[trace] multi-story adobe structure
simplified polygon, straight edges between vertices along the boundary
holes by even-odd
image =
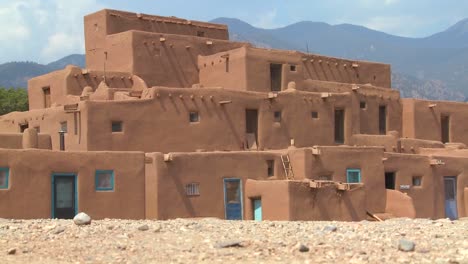
[[[69,218],[83,210],[94,218],[165,219],[180,217],[215,217],[231,219],[308,220],[361,220],[371,215],[375,217],[401,217],[454,218],[468,216],[468,126],[464,121],[468,116],[468,103],[401,99],[398,91],[391,89],[390,65],[321,56],[294,51],[259,49],[247,43],[229,41],[227,27],[223,25],[110,10],[103,10],[85,17],[86,69],[71,66],[30,80],[28,88],[30,111],[14,112],[0,117],[0,217],[23,218]]]

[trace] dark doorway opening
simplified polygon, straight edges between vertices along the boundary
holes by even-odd
[[[256,109],[246,109],[246,131],[247,145],[248,149],[253,149],[257,148],[258,136],[258,110]]]
[[[28,127],[29,129],[29,124],[27,123],[23,124],[20,124],[19,126],[20,128],[20,132],[23,133]]]
[[[335,143],[342,144],[344,143],[344,129],[345,111],[342,109],[336,109],[335,112],[335,125],[334,129],[335,135]]]
[[[441,141],[444,143],[446,143],[450,141],[450,132],[449,128],[450,122],[450,117],[447,115],[442,115],[441,118]]]
[[[379,105],[379,132],[381,135],[385,135],[387,131],[387,108],[385,105],[381,105],[380,107]]]
[[[45,87],[43,88],[44,100],[44,108],[50,108],[51,106],[51,100],[50,87]]]
[[[270,64],[270,75],[271,87],[271,91],[281,91],[282,81],[282,64]]]
[[[386,189],[390,189],[394,190],[395,188],[395,173],[393,172],[385,172],[385,187]]]

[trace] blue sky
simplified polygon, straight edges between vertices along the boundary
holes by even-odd
[[[351,23],[397,35],[411,37],[423,37],[444,30],[460,20],[468,17],[468,0],[294,0],[290,1],[272,0],[237,0],[233,1],[211,0],[199,0],[193,1],[181,0],[57,0],[0,0],[0,63],[26,60],[47,63],[73,53],[84,53],[83,24],[83,15],[105,8],[118,9],[150,14],[154,14],[206,21],[219,17],[229,17],[238,18],[258,27],[267,28],[279,27],[303,20],[325,22],[331,24]]]

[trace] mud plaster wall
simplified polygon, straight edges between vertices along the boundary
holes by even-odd
[[[261,199],[262,211],[262,220],[278,221],[283,220],[291,220],[290,203],[291,195],[289,192],[289,181],[260,181],[248,179],[246,183],[244,199],[245,203],[245,215],[244,219],[253,221],[254,217],[253,209],[254,211],[253,203],[254,199]]]
[[[298,147],[318,144],[334,145],[334,108],[346,109],[345,120],[345,144],[356,129],[353,125],[357,117],[351,113],[349,99],[346,95],[336,95],[324,101],[319,94],[307,93],[283,93],[271,102],[264,94],[234,92],[218,89],[178,89],[157,88],[149,90],[142,100],[98,102],[94,101],[87,101],[88,113],[88,150],[142,150],[146,152],[193,151],[198,149],[215,150],[241,150],[246,146],[245,109],[258,109],[258,143],[260,149],[280,149],[289,146],[292,138]],[[111,133],[111,121],[123,121],[123,132]],[[199,112],[199,122],[189,123],[189,112]],[[281,111],[281,122],[274,122],[274,111]],[[314,119],[311,115],[311,111],[317,111],[320,118]]]
[[[414,207],[416,211],[416,217],[420,218],[443,217],[445,216],[443,208],[438,207],[435,197],[434,189],[437,182],[433,173],[433,171],[429,163],[429,159],[425,156],[404,154],[394,154],[386,153],[387,160],[384,161],[385,172],[391,172],[395,173],[395,183],[396,191],[399,191],[408,195],[413,199]],[[413,177],[422,177],[422,186],[413,186]],[[399,188],[403,185],[409,185],[411,189],[407,190]]]
[[[282,90],[286,90],[288,82],[295,81],[298,86],[302,86],[305,80],[315,80],[333,82],[365,84],[369,83],[380,87],[391,88],[390,71],[390,66],[385,64],[362,62],[354,62],[346,60],[315,55],[309,55],[294,51],[269,50],[247,47],[242,55],[236,55],[237,50],[228,51],[222,54],[218,54],[199,60],[204,63],[209,63],[209,60],[213,61],[227,55],[237,56],[237,60],[242,60],[237,64],[244,67],[247,74],[247,85],[233,88],[235,89],[265,92],[271,91],[270,64],[282,64]],[[201,69],[200,75],[201,75],[200,83],[207,86],[218,85],[222,82],[222,78],[226,79],[226,85],[233,83],[240,78],[235,73],[226,74],[225,67],[208,67],[205,69]],[[355,68],[352,67],[353,64],[361,66]]]
[[[90,52],[88,56],[87,63],[87,68],[102,70],[105,66],[108,71],[127,72],[140,76],[150,86],[159,85],[173,87],[190,87],[199,82],[198,55],[208,55],[240,47],[249,44],[237,42],[231,42],[224,40],[216,40],[193,36],[189,36],[166,34],[159,34],[132,30],[112,35],[106,36],[104,51],[107,52],[107,58],[100,58],[100,53]]]
[[[157,194],[157,210],[151,209],[153,218],[162,219],[169,219],[179,217],[214,217],[225,218],[223,178],[240,178],[244,194],[247,179],[269,180],[267,160],[275,160],[274,172],[275,176],[270,179],[276,179],[280,178],[284,179],[281,167],[281,161],[278,153],[262,152],[229,152],[227,153],[217,152],[212,153],[171,153],[171,161],[165,162],[159,157],[150,155],[157,158],[154,159],[155,165],[147,165],[157,170],[156,175],[157,179],[153,186],[157,186],[156,192]],[[187,196],[185,186],[190,183],[198,183],[200,195],[196,196]],[[244,216],[246,215],[246,205],[249,201],[243,200]]]
[[[385,152],[398,152],[399,150],[399,145],[398,138],[391,135],[370,135],[360,134],[356,134],[352,136],[350,141],[350,145],[355,146],[379,146],[383,147]]]
[[[468,114],[468,105],[456,102],[434,101],[429,101],[410,99],[402,99],[403,103],[404,113],[410,113],[408,117],[404,117],[404,126],[409,126],[404,131],[403,137],[408,137],[421,139],[441,141],[441,115],[447,115],[450,117],[449,130],[449,142],[460,142],[468,145],[468,127],[459,124],[464,124],[466,121],[466,117]],[[411,121],[414,121],[414,125],[412,125]],[[428,107],[432,105],[436,105],[433,107]]]
[[[65,150],[88,150],[87,143],[88,139],[87,128],[87,123],[86,119],[87,115],[87,108],[84,106],[87,102],[80,102],[78,108],[78,112],[67,113],[63,110],[63,106],[59,107],[54,107],[43,109],[33,110],[26,112],[14,112],[0,117],[0,130],[3,133],[20,133],[20,124],[28,124],[29,128],[37,128],[41,133],[50,135],[52,147],[55,151],[60,149],[59,132],[62,128],[61,123],[66,122],[67,132],[65,135]]]
[[[5,134],[0,134],[0,148],[7,149],[22,149],[23,147],[23,134],[21,133],[3,133]],[[50,149],[52,148],[51,143],[51,139],[49,135],[47,134],[39,134],[37,138],[38,142],[38,148],[41,149]]]
[[[0,167],[10,167],[9,189],[0,191],[0,218],[22,218],[26,219],[51,217],[51,185],[53,173],[77,173],[78,211],[84,211],[94,219],[111,218],[134,219],[145,219],[145,204],[144,153],[128,152],[123,153],[113,152],[61,152],[38,150],[10,150],[0,149]],[[95,170],[114,170],[115,191],[107,191],[101,192],[95,190]]]
[[[291,150],[289,152],[292,161],[297,160],[293,167],[299,169],[295,171],[295,179],[299,180],[304,178],[309,179],[318,180],[326,177],[331,180],[339,182],[347,182],[346,173],[347,169],[361,169],[361,181],[364,185],[364,190],[366,194],[366,210],[375,213],[384,212],[386,200],[381,194],[385,191],[384,168],[382,161],[383,155],[383,148],[367,147],[354,148],[348,147],[317,147],[321,151],[320,155],[313,155],[311,148],[299,149],[295,151]]]

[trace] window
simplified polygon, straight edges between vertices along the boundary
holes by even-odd
[[[282,114],[282,112],[280,111],[275,111],[274,114],[274,122],[278,122],[277,123],[281,122]]]
[[[197,31],[197,36],[200,37],[204,37],[205,36],[205,32],[203,31]]]
[[[38,132],[36,133],[40,133],[40,126],[37,126],[33,128]]]
[[[318,112],[314,111],[313,112],[312,110],[311,115],[313,119],[318,119]]]
[[[98,191],[110,191],[114,190],[114,172],[111,170],[96,170],[95,179],[95,189]]]
[[[359,169],[347,169],[346,173],[347,175],[347,182],[350,183],[360,183],[361,181],[361,170]]]
[[[290,71],[292,72],[296,72],[297,70],[297,69],[296,65],[290,65]]]
[[[200,195],[199,188],[199,183],[190,183],[185,186],[186,195],[189,196],[196,196]]]
[[[8,189],[9,187],[9,168],[1,168],[0,166],[0,189]]]
[[[361,101],[360,104],[360,109],[366,109],[367,107],[367,105],[365,101]]]
[[[121,121],[112,121],[112,132],[122,132],[123,130],[123,126]]]
[[[413,186],[421,186],[422,184],[422,177],[420,176],[413,176],[412,181]]]
[[[28,128],[29,128],[29,124],[27,123],[23,123],[25,124],[19,124],[20,130],[21,134],[22,133]]]
[[[269,177],[274,176],[274,160],[267,160],[267,174]]]
[[[62,131],[66,133],[67,133],[67,123],[65,120],[64,122],[60,122],[60,131]]]
[[[199,122],[199,113],[197,112],[190,112],[189,115],[189,119],[190,123],[194,123]]]

